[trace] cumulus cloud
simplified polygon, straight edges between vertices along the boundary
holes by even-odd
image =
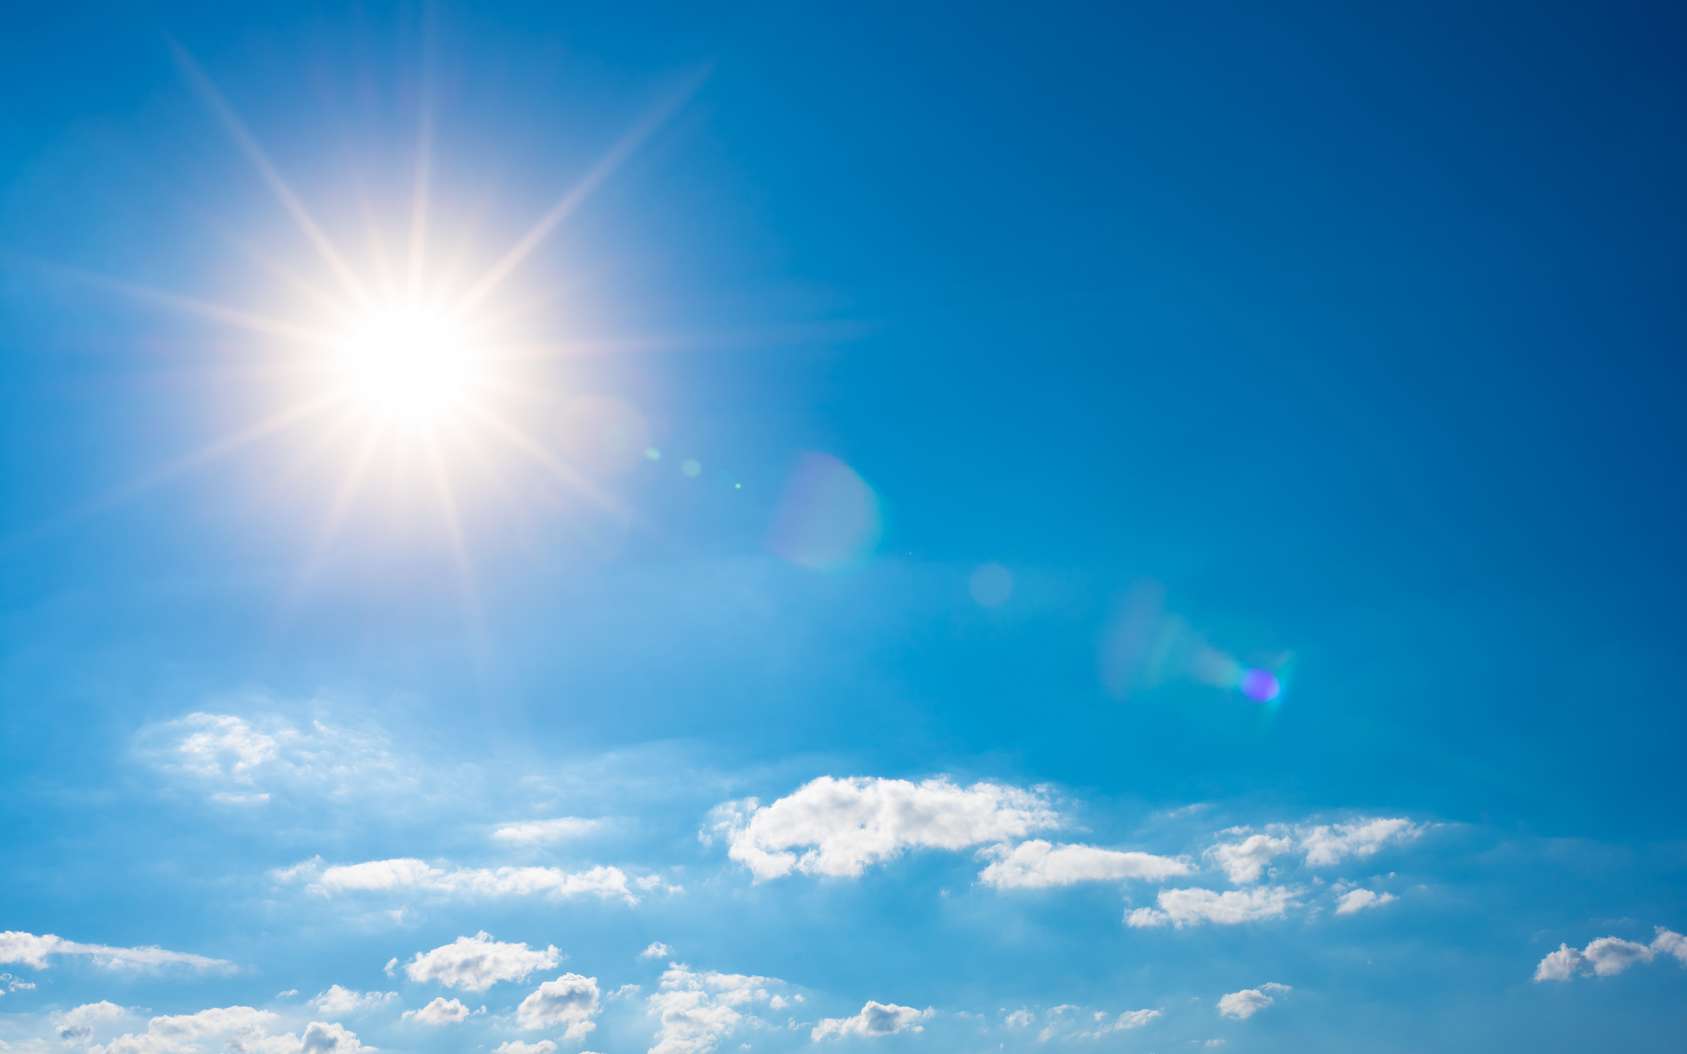
[[[382,787],[394,790],[413,786],[413,779],[392,755],[383,736],[315,721],[304,727],[277,717],[196,712],[174,720],[148,726],[137,735],[136,752],[143,762],[205,793],[212,801],[232,805],[263,805],[276,794],[334,798]]]
[[[1301,829],[1299,836],[1300,848],[1304,851],[1306,864],[1313,867],[1329,867],[1347,859],[1370,857],[1388,845],[1417,839],[1427,828],[1403,818],[1372,818],[1353,822],[1312,826]]]
[[[405,975],[414,982],[430,982],[471,992],[483,992],[499,982],[526,980],[535,971],[556,967],[562,956],[554,945],[541,949],[531,949],[525,943],[496,941],[483,930],[472,937],[460,937],[450,943],[416,955],[404,967]]]
[[[567,972],[551,981],[543,983],[519,1003],[516,1014],[518,1026],[530,1031],[562,1029],[564,1038],[573,1041],[583,1040],[596,1027],[595,1020],[601,1005],[598,985],[595,978]]]
[[[53,1021],[59,1038],[67,1042],[89,1040],[98,1029],[113,1025],[127,1018],[130,1012],[118,1004],[106,1001],[81,1005],[60,1014]]]
[[[1217,1007],[1221,1015],[1237,1020],[1245,1020],[1262,1010],[1274,1004],[1276,998],[1293,990],[1290,986],[1273,982],[1223,995],[1217,1002]]]
[[[859,878],[866,868],[918,848],[957,850],[1018,839],[1034,832],[1058,826],[1060,819],[1043,791],[981,781],[965,788],[943,777],[919,781],[862,777],[838,778],[822,776],[764,807],[753,798],[725,804],[714,809],[705,836],[725,839],[729,857],[747,867],[758,882],[793,873]]]
[[[404,1011],[401,1018],[432,1027],[442,1027],[446,1025],[460,1023],[470,1016],[470,1009],[459,1000],[436,997],[420,1009]]]
[[[1300,897],[1299,891],[1279,886],[1265,886],[1246,890],[1218,891],[1196,888],[1162,890],[1157,897],[1158,908],[1137,908],[1126,915],[1128,926],[1141,928],[1171,925],[1178,927],[1208,923],[1232,925],[1283,916]]]
[[[881,1003],[869,1000],[855,1016],[823,1019],[811,1030],[811,1040],[817,1042],[851,1036],[878,1037],[904,1032],[919,1032],[924,1030],[923,1021],[931,1017],[934,1012],[929,1008],[922,1010],[902,1005]]]
[[[551,844],[585,836],[600,830],[603,825],[603,820],[574,817],[558,817],[560,818],[513,821],[499,825],[492,831],[492,839],[503,843],[521,846]]]
[[[658,1029],[649,1054],[711,1054],[722,1040],[747,1021],[760,1023],[746,1011],[758,1004],[773,1008],[777,994],[771,990],[784,984],[780,980],[767,977],[694,970],[684,964],[674,964],[664,972],[658,990],[647,998],[647,1012],[658,1018]]]
[[[650,943],[638,956],[644,959],[657,959],[670,957],[672,953],[671,948],[665,943],[659,941]]]
[[[339,1024],[310,1022],[300,1038],[300,1054],[358,1054],[374,1049],[361,1044],[356,1035]]]
[[[35,969],[47,969],[50,959],[58,957],[82,957],[101,968],[117,970],[130,969],[180,968],[204,972],[233,971],[236,965],[227,961],[194,954],[171,951],[153,946],[119,947],[70,941],[51,934],[38,935],[20,931],[0,931],[0,963],[25,965]]]
[[[1653,942],[1645,944],[1612,936],[1597,938],[1579,950],[1564,944],[1541,959],[1532,978],[1535,982],[1568,981],[1577,975],[1614,976],[1623,973],[1632,966],[1650,963],[1659,955],[1671,956],[1687,966],[1687,936],[1662,927],[1656,927]]]
[[[1293,842],[1289,837],[1279,834],[1257,833],[1233,842],[1215,844],[1207,850],[1205,855],[1220,867],[1232,883],[1247,884],[1259,881],[1271,860],[1292,850]]]
[[[1379,893],[1368,889],[1356,888],[1345,892],[1339,895],[1335,915],[1349,915],[1388,904],[1397,899],[1394,894],[1386,892]]]
[[[993,861],[979,874],[980,882],[998,888],[1040,888],[1094,881],[1119,881],[1128,879],[1159,880],[1187,874],[1192,870],[1186,861],[1142,852],[1113,850],[1079,844],[1054,845],[1045,840],[1029,840],[1013,846],[1000,845],[984,849],[983,854]]]
[[[398,994],[392,992],[360,992],[335,984],[309,1001],[318,1012],[330,1018],[338,1018],[377,1009],[395,1000]]]
[[[312,893],[327,896],[354,893],[418,892],[436,895],[474,897],[545,896],[557,899],[585,896],[634,904],[638,901],[630,886],[628,877],[619,867],[599,866],[575,872],[552,867],[466,868],[436,865],[416,858],[396,858],[345,865],[326,866],[317,858],[271,873],[279,882],[304,882]]]
[[[554,1054],[558,1049],[557,1044],[550,1040],[542,1040],[533,1043],[517,1040],[503,1042],[493,1050],[493,1054]]]
[[[260,1054],[361,1054],[372,1050],[359,1042],[356,1034],[335,1023],[310,1022],[298,1036],[278,1028],[280,1020],[276,1013],[245,1006],[206,1009],[193,1014],[151,1017],[144,1032],[122,1034],[107,1044],[88,1046],[88,1054],[219,1054],[230,1049]]]

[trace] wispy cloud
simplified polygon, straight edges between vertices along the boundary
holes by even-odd
[[[180,968],[203,972],[233,971],[236,967],[232,962],[195,954],[172,951],[153,946],[121,947],[72,941],[50,934],[39,935],[18,931],[0,931],[0,963],[18,963],[37,969],[47,969],[52,958],[65,957],[85,958],[98,967],[117,970],[134,969]]]

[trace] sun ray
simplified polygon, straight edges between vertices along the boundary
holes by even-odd
[[[314,579],[338,533],[347,511],[358,492],[365,474],[381,441],[385,436],[385,428],[379,423],[366,424],[356,451],[342,476],[309,551],[302,561],[291,592],[295,601],[301,596]]]
[[[78,282],[106,289],[135,299],[246,330],[309,345],[328,346],[334,339],[327,332],[268,317],[230,306],[140,284],[61,264],[37,262],[36,266],[45,272]]]
[[[621,503],[594,485],[590,479],[519,429],[495,416],[476,409],[470,416],[516,449],[521,451],[565,485],[585,496],[603,509],[630,523],[637,522],[630,511]]]
[[[587,172],[585,176],[566,193],[465,294],[461,302],[466,310],[472,310],[525,261],[550,233],[610,177],[651,135],[671,118],[695,93],[707,76],[705,71],[692,77],[678,90],[673,92],[643,117],[626,133]]]
[[[264,150],[201,67],[181,45],[171,39],[170,45],[177,61],[205,102],[263,179],[313,247],[333,271],[349,294],[359,303],[368,303],[369,297],[362,283],[268,157]]]
[[[117,486],[6,540],[7,544],[48,536],[57,530],[120,506],[249,445],[292,428],[326,410],[337,399],[324,396],[294,404],[254,424],[174,459],[162,466]]]

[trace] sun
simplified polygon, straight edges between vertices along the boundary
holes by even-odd
[[[331,358],[334,378],[345,401],[380,424],[408,432],[426,432],[450,423],[463,409],[486,380],[486,351],[477,343],[472,327],[450,306],[422,302],[398,301],[373,306],[354,315],[334,338]]]

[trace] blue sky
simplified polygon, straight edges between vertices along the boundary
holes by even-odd
[[[827,1051],[1677,1051],[1687,1039],[1680,638],[1684,317],[1674,250],[1686,234],[1680,13],[1641,5],[1230,6],[702,7],[137,5],[10,14],[0,40],[0,968],[0,1051],[94,1054]]]

